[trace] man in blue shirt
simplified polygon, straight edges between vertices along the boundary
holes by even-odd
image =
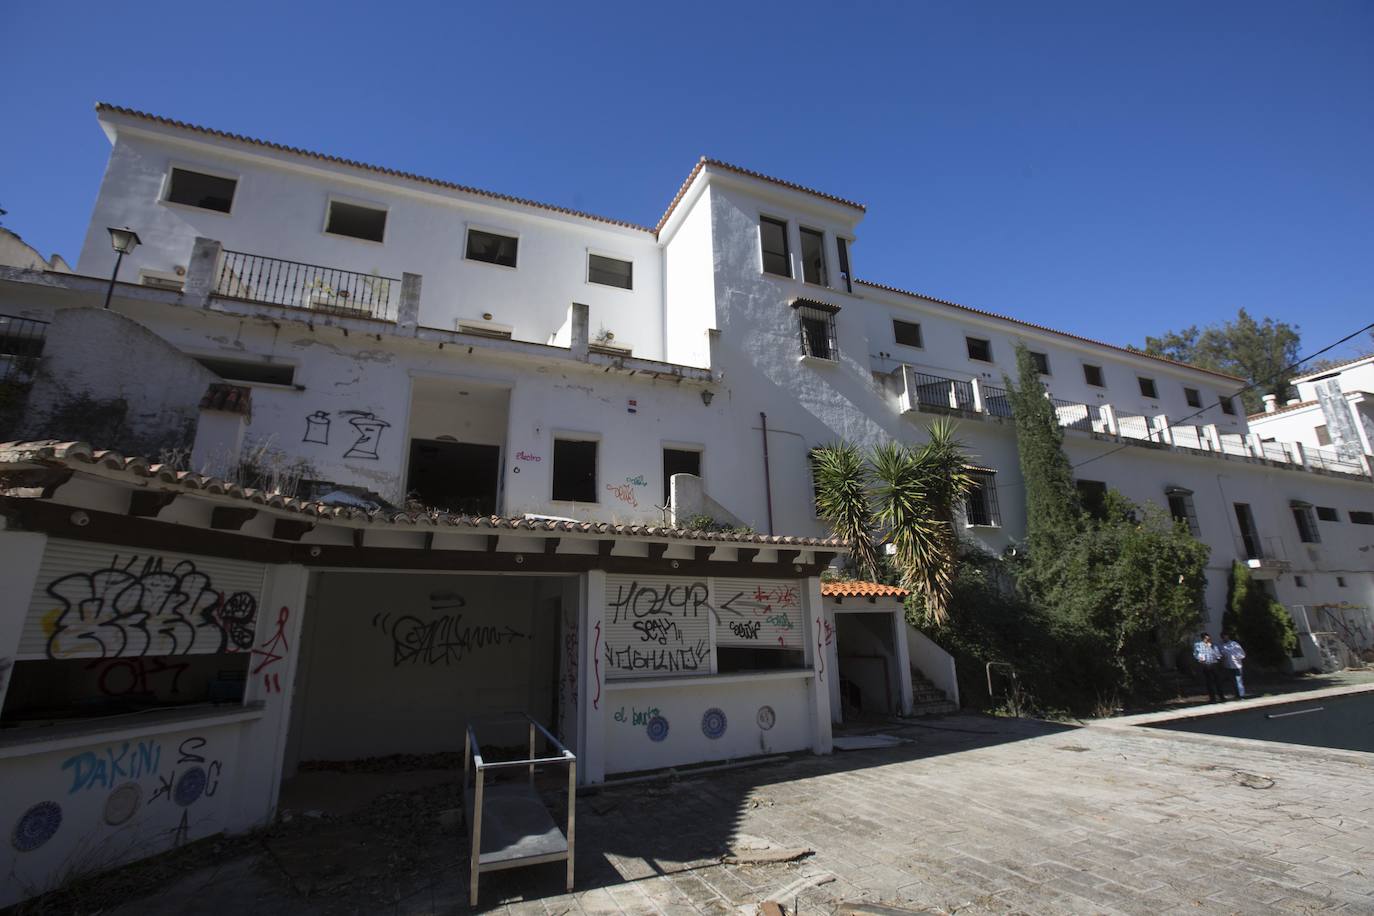
[[[1194,659],[1200,668],[1209,696],[1209,702],[1225,701],[1224,693],[1221,685],[1220,672],[1221,653],[1212,641],[1209,633],[1203,633],[1193,648]]]

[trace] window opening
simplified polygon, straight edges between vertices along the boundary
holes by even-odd
[[[597,442],[588,440],[571,440],[555,439],[554,446],[553,482],[552,498],[556,500],[593,503],[598,502],[596,486]]]

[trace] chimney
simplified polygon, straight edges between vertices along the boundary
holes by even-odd
[[[1278,408],[1277,403],[1279,397],[1275,394],[1265,394],[1262,399],[1264,404],[1264,413],[1272,413],[1276,412]]]

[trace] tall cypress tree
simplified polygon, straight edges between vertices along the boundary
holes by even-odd
[[[1063,431],[1053,406],[1047,397],[1034,361],[1024,344],[1018,344],[1016,350],[1018,382],[1014,385],[1007,381],[1017,435],[1017,445],[1026,501],[1028,546],[1032,560],[1041,569],[1046,561],[1061,554],[1067,543],[1084,529],[1083,512],[1070,465],[1063,448]]]

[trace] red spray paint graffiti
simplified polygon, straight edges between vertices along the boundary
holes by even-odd
[[[601,634],[600,620],[595,623],[595,642],[593,651],[594,669],[596,684],[596,692],[593,703],[594,709],[599,709],[599,700],[601,692],[601,685],[599,669],[599,645]]]
[[[276,631],[272,638],[264,643],[262,647],[252,649],[252,654],[262,656],[261,662],[251,671],[254,676],[273,666],[284,658],[289,649],[289,644],[284,630],[289,617],[289,607],[283,606],[279,612]],[[267,692],[282,692],[278,674],[274,672],[263,673],[264,679],[264,686]]]

